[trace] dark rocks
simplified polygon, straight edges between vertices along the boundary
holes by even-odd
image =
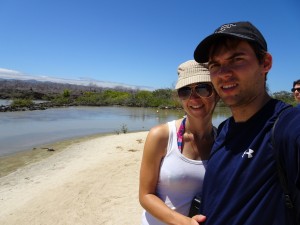
[[[62,104],[56,104],[49,102],[44,102],[42,103],[36,103],[32,105],[25,107],[19,107],[7,105],[0,105],[0,112],[7,112],[22,111],[26,111],[41,110],[45,110],[49,108],[67,107],[70,106],[76,106],[76,104],[66,104],[60,105]]]

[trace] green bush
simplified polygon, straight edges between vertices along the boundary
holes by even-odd
[[[12,107],[28,107],[33,105],[34,104],[32,100],[30,99],[14,99],[11,104]]]
[[[69,98],[71,94],[71,91],[67,89],[66,88],[63,92],[63,97],[65,98]]]
[[[72,102],[69,98],[65,98],[61,96],[58,96],[51,100],[51,102],[57,105],[64,105],[71,104]]]

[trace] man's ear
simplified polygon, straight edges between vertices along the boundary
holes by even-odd
[[[272,67],[272,58],[271,54],[267,52],[265,55],[263,64],[264,72],[267,73],[269,72]]]

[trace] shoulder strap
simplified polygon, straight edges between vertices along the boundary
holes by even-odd
[[[178,148],[182,154],[183,146],[182,146],[183,144],[183,135],[185,131],[185,129],[186,117],[184,117],[178,130],[177,135],[177,142]]]
[[[289,191],[287,176],[285,169],[283,167],[282,163],[280,159],[279,151],[277,150],[276,149],[274,134],[275,133],[275,129],[280,117],[287,109],[292,108],[290,107],[286,107],[288,108],[284,108],[279,114],[273,125],[271,133],[271,141],[274,151],[274,153],[276,161],[277,170],[281,186],[283,190],[284,194],[284,199],[286,207],[291,211],[292,211],[293,217],[296,218],[296,222],[297,220],[297,215],[295,207],[295,204],[292,199],[290,189]],[[297,225],[299,222],[298,220]]]

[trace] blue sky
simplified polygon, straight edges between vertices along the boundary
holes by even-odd
[[[273,55],[273,67],[268,76],[268,85],[271,91],[275,92],[283,90],[290,91],[293,81],[300,78],[300,26],[300,0],[229,0],[225,1],[201,0],[74,0],[0,0],[0,72],[16,73],[20,76],[45,77],[53,79],[82,80],[112,82],[156,89],[161,88],[173,88],[177,78],[177,68],[180,63],[193,58],[193,52],[198,43],[223,23],[241,21],[250,21],[259,28],[264,35],[268,43],[269,52]]]

